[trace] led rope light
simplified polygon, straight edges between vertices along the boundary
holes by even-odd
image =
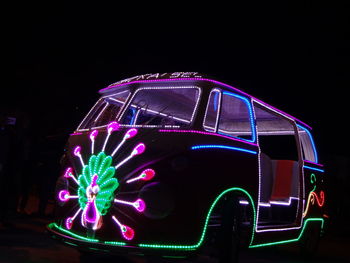
[[[63,190],[59,192],[58,196],[61,201],[64,202],[68,201],[70,199],[76,199],[80,197],[77,195],[70,195],[70,194],[67,190]]]
[[[107,137],[106,137],[101,151],[103,152],[105,149],[105,147],[112,132],[118,130],[119,128],[119,124],[116,122],[111,122],[107,127]]]
[[[136,201],[132,202],[127,201],[118,199],[114,199],[114,202],[127,205],[134,207],[138,212],[142,212],[144,211],[146,207],[145,202],[141,199],[137,199]]]
[[[220,145],[196,145],[191,147],[191,150],[208,149],[216,148],[219,149],[224,149],[238,151],[244,152],[252,154],[257,154],[257,152],[255,151],[242,148],[230,146]]]
[[[140,175],[134,178],[127,180],[126,183],[131,183],[139,180],[148,181],[152,179],[155,175],[155,171],[152,169],[147,169],[143,171],[142,171]]]
[[[71,229],[74,221],[75,219],[82,210],[80,207],[73,216],[74,217],[68,217],[65,222],[65,225],[67,229]]]
[[[92,143],[91,144],[91,154],[94,154],[94,148],[95,138],[96,138],[98,134],[98,130],[93,130],[90,134],[90,136],[89,136]]]
[[[76,184],[80,184],[79,183],[73,174],[73,169],[72,167],[68,167],[65,172],[64,175],[65,178],[72,178]]]
[[[83,168],[85,165],[81,155],[81,148],[80,146],[76,146],[73,151],[73,154],[78,157],[79,157],[80,161],[82,165]]]
[[[137,133],[137,129],[133,128],[133,129],[128,130],[124,137],[123,138],[123,139],[118,145],[112,153],[111,156],[113,157],[115,154],[127,140],[133,138]]]
[[[140,154],[144,152],[145,148],[145,145],[142,143],[141,143],[137,145],[133,150],[129,156],[115,166],[115,169],[117,169],[128,161],[135,156]]]
[[[322,169],[313,167],[305,165],[303,167],[307,169],[314,170],[315,171],[322,172],[323,174],[324,170]]]
[[[134,237],[134,230],[130,227],[126,225],[121,224],[118,219],[114,216],[112,216],[112,220],[113,218],[114,222],[116,222],[119,227],[124,238],[128,240],[132,240]]]
[[[303,217],[305,217],[309,211],[310,203],[313,204],[315,203],[315,199],[318,206],[321,207],[324,205],[325,201],[325,196],[324,191],[321,190],[320,192],[320,196],[319,197],[315,191],[316,189],[316,175],[312,173],[310,176],[310,181],[314,186],[312,190],[310,192],[308,196],[307,205],[304,212],[303,213]]]

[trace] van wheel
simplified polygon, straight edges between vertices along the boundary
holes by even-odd
[[[311,225],[306,229],[304,234],[300,242],[300,252],[302,257],[307,259],[311,259],[316,253],[318,248],[320,238],[321,230],[320,226],[318,225]]]
[[[222,213],[222,220],[217,239],[218,256],[217,257],[219,263],[237,263],[239,259],[240,232],[240,216],[238,203],[237,199],[230,198],[224,205]]]

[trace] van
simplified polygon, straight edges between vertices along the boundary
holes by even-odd
[[[239,247],[256,248],[300,241],[304,250],[310,251],[315,249],[328,217],[325,211],[324,167],[319,162],[318,155],[310,126],[286,113],[230,85],[214,80],[195,72],[176,72],[140,75],[114,83],[99,91],[100,98],[69,138],[61,161],[62,171],[56,185],[56,195],[55,220],[46,227],[52,236],[81,250],[89,250],[128,255],[159,255],[165,257],[185,257],[206,252],[219,258],[219,262],[235,261]]]

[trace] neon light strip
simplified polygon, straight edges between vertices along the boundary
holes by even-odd
[[[315,186],[313,190],[314,191],[311,191],[308,197],[307,205],[305,210],[303,214],[303,218],[304,217],[307,215],[310,205],[310,203],[314,204],[314,200],[316,199],[318,206],[321,207],[324,205],[325,199],[324,195],[324,191],[320,191],[320,199],[314,190],[315,190],[316,186]]]
[[[115,166],[115,169],[117,169],[122,165],[124,164],[132,158],[137,155],[142,154],[145,150],[146,147],[145,146],[143,143],[139,143],[133,150],[129,156]]]
[[[255,142],[256,140],[256,134],[254,122],[254,115],[253,113],[251,104],[249,100],[245,97],[241,96],[237,94],[232,93],[224,91],[223,94],[226,95],[232,96],[237,98],[241,100],[245,103],[247,107],[249,112],[250,122],[251,127],[252,139],[247,141]]]
[[[325,165],[322,164],[313,162],[308,160],[304,160],[305,163],[308,163],[322,167]]]
[[[127,140],[124,136],[122,140],[123,141],[121,141],[112,153],[111,156],[113,157],[115,154],[125,142]]]
[[[318,171],[323,173],[325,171],[323,169],[311,167],[311,166],[304,165],[303,168],[306,168],[312,170]]]
[[[71,229],[71,228],[73,224],[73,222],[77,216],[82,210],[80,207],[75,214],[74,213],[73,217],[68,217],[65,221],[65,225],[67,229]]]
[[[213,210],[217,203],[223,196],[229,192],[236,191],[241,192],[247,196],[251,205],[252,205],[254,219],[253,217],[254,223],[255,225],[256,220],[256,212],[253,200],[249,193],[245,190],[241,188],[234,187],[226,190],[221,193],[214,201],[211,206],[207,214],[207,215],[202,232],[201,236],[199,240],[196,244],[192,245],[179,245],[151,244],[139,244],[138,246],[143,248],[164,249],[185,250],[194,250],[200,247],[202,244],[204,240],[210,216]],[[252,244],[254,237],[254,230],[252,233],[250,244]]]
[[[297,121],[308,128],[312,130],[312,128],[311,127],[300,120],[276,108],[252,96],[234,87],[224,83],[215,80],[204,78],[177,78],[175,79],[167,79],[145,80],[141,80],[118,84],[114,85],[110,85],[107,87],[100,90],[99,91],[99,92],[103,92],[109,89],[135,84],[142,83],[147,83],[164,82],[168,82],[189,81],[204,81],[211,82],[217,85],[223,86],[227,88],[232,89],[239,93],[249,97],[260,103],[273,109],[283,115],[286,116],[290,117],[292,119]]]
[[[207,135],[222,137],[222,138],[229,139],[235,141],[243,142],[254,146],[257,146],[257,144],[244,140],[233,137],[227,136],[220,134],[210,132],[206,132],[193,130],[166,130],[162,129],[164,130],[159,130],[159,132],[169,132],[186,133],[193,133]]]
[[[208,149],[214,148],[225,149],[237,151],[240,151],[252,154],[257,154],[257,152],[255,151],[250,150],[242,148],[235,147],[222,145],[195,145],[197,146],[193,146],[192,145],[191,150],[205,149],[210,148]]]
[[[146,208],[145,203],[142,199],[137,199],[136,201],[132,202],[122,200],[118,199],[114,199],[114,202],[123,204],[127,205],[132,206],[139,212],[143,212],[145,209]]]
[[[315,145],[314,140],[310,132],[309,131],[309,130],[298,124],[297,123],[297,127],[301,129],[306,132],[309,138],[310,139],[314,154],[315,158],[315,162],[318,163],[318,156]]]
[[[297,238],[293,239],[286,240],[273,242],[260,244],[252,245],[249,246],[249,248],[256,248],[260,247],[276,245],[288,243],[295,242],[299,241],[303,234],[305,230],[305,229],[309,222],[315,222],[320,221],[321,223],[321,227],[323,230],[324,224],[324,219],[322,218],[309,218],[305,220],[303,227]]]

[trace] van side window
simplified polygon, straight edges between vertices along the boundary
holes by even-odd
[[[255,141],[255,135],[253,125],[253,115],[249,100],[239,95],[233,93],[227,92],[223,92],[221,105],[220,114],[218,125],[218,133],[241,138],[251,141]]]
[[[221,98],[221,93],[218,89],[213,89],[210,94],[209,97],[205,115],[204,119],[203,126],[206,131],[215,132],[216,132],[217,128],[218,115],[219,111],[220,104]]]
[[[259,145],[262,152],[266,154],[271,158],[277,160],[291,160],[298,161],[298,150],[294,127],[292,121],[259,105],[260,104],[254,104],[254,107],[256,119],[256,124],[259,140]]]
[[[318,159],[315,145],[311,133],[305,128],[297,124],[299,136],[301,143],[303,155],[304,160],[307,160],[313,162],[318,163]]]

